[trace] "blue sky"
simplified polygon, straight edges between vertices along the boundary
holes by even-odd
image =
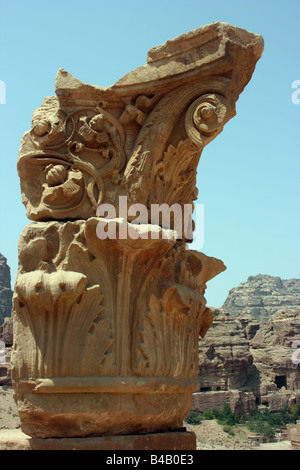
[[[54,0],[50,2],[30,0],[0,0],[0,79],[6,84],[6,104],[0,104],[0,143],[1,174],[0,195],[1,213],[0,252],[8,259],[14,284],[17,267],[17,244],[22,229],[29,223],[21,199],[16,164],[22,134],[31,127],[32,111],[41,105],[44,97],[54,94],[54,83],[57,70],[62,67],[82,81],[101,86],[109,86],[134,68],[145,64],[148,50],[188,31],[216,21],[223,21],[262,35],[265,41],[265,50],[250,82],[237,102],[237,115],[225,127],[222,133],[204,149],[198,168],[197,184],[199,191],[198,203],[204,204],[205,215],[204,254],[222,259],[227,267],[226,271],[208,283],[207,296],[208,304],[217,307],[222,305],[230,289],[254,274],[269,274],[287,279],[300,277],[299,235],[300,105],[292,103],[292,83],[300,78],[300,0],[254,0],[246,2],[242,0],[148,0],[106,0]]]

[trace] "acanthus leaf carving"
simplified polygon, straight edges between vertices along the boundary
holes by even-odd
[[[79,273],[62,271],[51,273],[44,273],[40,271],[36,271],[19,275],[15,290],[17,296],[14,307],[22,323],[29,325],[29,329],[24,331],[22,342],[29,346],[18,353],[19,344],[15,346],[15,353],[19,354],[18,361],[23,363],[23,373],[27,378],[36,377],[49,377],[80,376],[89,373],[93,374],[104,365],[112,346],[112,341],[107,321],[102,316],[103,308],[102,303],[103,299],[99,286],[87,287],[86,277]],[[79,337],[84,334],[88,335],[86,341],[82,342]],[[94,361],[87,363],[87,358],[91,359],[91,350],[92,348]],[[21,326],[17,321],[16,330]],[[97,335],[93,333],[97,328]],[[86,315],[81,315],[83,310]],[[74,336],[78,340],[74,342]]]
[[[182,158],[186,157],[187,153],[180,142],[186,140],[186,148],[190,145],[191,151],[195,156],[190,167],[191,172],[196,173],[198,163],[204,146],[219,134],[225,124],[235,112],[234,103],[228,102],[226,96],[229,82],[227,78],[213,78],[209,81],[204,80],[200,83],[193,83],[189,88],[182,86],[173,90],[160,99],[145,121],[136,139],[134,148],[125,169],[120,192],[127,195],[131,203],[139,202],[149,206],[152,196],[157,191],[153,184],[153,177],[152,172],[156,170],[158,164],[162,163],[161,168],[161,174],[168,169],[171,173],[166,175],[169,181],[168,190],[170,194],[175,190],[177,197],[176,203],[183,204],[183,200],[180,196],[176,190],[177,181],[171,178],[172,168],[169,164],[168,168],[163,167],[164,157],[173,146],[178,150],[177,157],[182,147]],[[190,192],[187,180],[185,189]],[[162,198],[159,203],[167,202]]]
[[[211,322],[211,318],[205,308],[205,300],[203,295],[185,286],[181,285],[172,284],[167,286],[163,295],[159,298],[152,294],[149,301],[149,309],[145,315],[144,319],[143,330],[141,331],[142,339],[139,343],[139,350],[141,354],[138,362],[139,372],[142,375],[178,377],[186,376],[196,378],[198,373],[197,354],[197,344],[202,323]],[[181,338],[185,338],[183,342]]]
[[[150,195],[150,203],[160,203],[164,201],[170,206],[180,201],[181,204],[192,204],[197,195],[196,182],[196,165],[199,159],[199,149],[188,139],[180,141],[176,148],[170,143],[161,160],[154,165],[151,183],[153,190]]]

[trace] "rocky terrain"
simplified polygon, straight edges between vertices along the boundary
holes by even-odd
[[[224,430],[224,426],[220,424],[215,420],[203,420],[200,425],[192,425],[186,424],[187,430],[195,433],[197,441],[197,450],[207,450],[211,451],[218,450],[231,450],[247,451],[272,450],[293,450],[290,440],[282,440],[271,442],[261,443],[251,438],[252,433],[248,430],[246,426],[235,426],[230,434]]]
[[[199,341],[199,372],[200,388],[202,391],[236,389],[242,386],[247,379],[248,370],[253,361],[249,346],[249,341],[246,337],[241,323],[228,312],[224,309],[212,309],[214,319],[212,327],[208,331],[204,339]]]
[[[265,386],[266,392],[277,390],[287,390],[300,391],[300,371],[299,366],[300,358],[297,350],[300,345],[300,308],[285,310],[274,315],[265,323],[261,324],[254,337],[249,340],[250,351],[253,357],[253,361],[260,374],[260,382]]]
[[[197,450],[257,450],[259,445],[249,439],[251,432],[244,427],[236,427],[232,434],[224,431],[224,427],[215,420],[203,420],[200,425],[192,425],[186,424],[187,431],[188,430],[195,433],[197,440]]]
[[[299,293],[300,279],[287,280],[263,275],[249,277],[247,283],[243,283],[237,288],[231,290],[222,309],[212,309],[215,321],[204,338],[199,343],[199,393],[194,395],[193,408],[201,412],[214,407],[220,409],[225,401],[230,402],[231,408],[240,413],[249,413],[261,405],[268,406],[271,411],[280,411],[284,404],[292,405],[300,402],[300,352],[296,351],[300,344],[300,320]],[[226,306],[234,311],[228,310]]]
[[[251,432],[244,426],[235,427],[232,434],[224,431],[224,427],[215,420],[203,420],[201,424],[195,426],[184,423],[188,431],[194,432],[197,439],[197,450],[267,450],[271,449],[286,450],[292,450],[289,441],[277,442],[266,444],[260,444],[250,439]],[[20,428],[20,422],[15,402],[13,398],[13,392],[11,387],[7,386],[0,386],[0,430],[8,430]]]
[[[20,427],[20,420],[18,414],[17,407],[13,397],[13,391],[11,386],[3,385],[0,388],[0,429],[16,429]]]
[[[234,316],[242,314],[248,313],[261,322],[267,321],[269,317],[283,310],[285,311],[300,306],[300,279],[296,279],[284,280],[279,277],[275,277],[267,275],[259,274],[255,276],[249,276],[247,281],[232,289],[230,291],[222,307]]]
[[[7,263],[7,259],[0,253],[0,326],[3,322],[5,317],[11,317],[12,302],[12,298],[11,281],[10,269]]]

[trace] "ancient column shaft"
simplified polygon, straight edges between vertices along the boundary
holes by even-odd
[[[192,238],[191,217],[194,202],[197,198],[196,173],[202,149],[222,131],[224,125],[235,113],[235,102],[250,78],[264,46],[261,37],[224,23],[215,23],[186,34],[149,51],[147,64],[129,73],[112,86],[105,88],[84,84],[62,69],[57,72],[56,96],[45,98],[42,106],[33,112],[32,129],[23,135],[18,164],[22,196],[31,223],[24,229],[19,241],[19,265],[14,295],[14,328],[13,379],[23,431],[33,437],[60,437],[144,433],[179,429],[191,406],[192,392],[198,390],[198,338],[205,335],[213,320],[204,296],[207,282],[226,268],[221,261],[186,247]],[[166,209],[157,215],[163,204]]]

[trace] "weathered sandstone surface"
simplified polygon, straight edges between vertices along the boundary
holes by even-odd
[[[300,279],[292,279],[284,280],[279,277],[259,274],[255,276],[249,276],[247,281],[232,289],[230,291],[222,307],[229,311],[233,316],[248,313],[261,322],[262,321],[267,321],[271,315],[281,312],[282,310],[286,311],[300,305]]]
[[[199,160],[204,147],[221,133],[226,123],[235,115],[235,103],[250,79],[263,50],[262,37],[225,23],[215,23],[185,34],[149,51],[146,65],[136,69],[108,88],[84,84],[62,69],[58,70],[55,87],[56,96],[48,97],[33,114],[32,127],[22,138],[18,161],[22,197],[30,223],[22,232],[19,242],[19,264],[14,293],[14,343],[12,355],[12,374],[22,431],[35,438],[68,438],[98,435],[148,433],[179,430],[192,404],[192,392],[198,388],[198,338],[204,337],[212,322],[212,312],[206,306],[205,291],[207,282],[226,269],[222,261],[188,249],[186,245],[193,237],[192,215],[194,202],[197,198],[196,176]],[[167,223],[162,213],[154,219],[152,209],[163,205],[173,210]]]
[[[275,315],[267,322],[262,324],[256,334],[250,341],[250,350],[252,354],[254,363],[260,372],[260,381],[268,387],[275,384],[277,388],[285,388],[289,390],[300,390],[300,376],[298,364],[300,363],[300,354],[298,354],[298,348],[300,345],[300,307],[293,310],[289,310],[280,312]]]
[[[224,401],[231,403],[233,409],[246,413],[260,405],[267,405],[271,411],[278,411],[286,404],[292,405],[300,401],[300,349],[300,310],[298,306],[298,290],[299,280],[295,279],[283,281],[279,278],[258,275],[250,278],[246,286],[242,285],[239,289],[232,289],[227,299],[235,306],[239,303],[239,292],[245,292],[242,298],[243,310],[233,315],[224,308],[212,310],[214,317],[213,325],[199,344],[199,388],[201,392],[194,395],[194,407],[202,411],[213,408],[221,408]],[[256,302],[264,305],[265,313],[258,316],[252,314],[252,306],[253,283],[260,288],[255,290]],[[270,304],[270,294],[277,298],[277,304],[275,310]],[[290,293],[287,308],[282,300],[287,301],[287,295],[283,294],[288,288]],[[280,301],[284,307],[279,309]],[[246,304],[249,298],[250,305]]]
[[[239,321],[234,318],[230,313],[223,309],[212,309],[214,318],[213,325],[207,333],[204,339],[199,341],[199,372],[200,390],[227,390],[240,388],[246,382],[249,368],[252,364],[253,360],[249,346],[249,342]]]

